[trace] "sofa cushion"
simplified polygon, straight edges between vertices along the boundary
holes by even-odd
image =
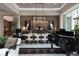
[[[0,48],[0,56],[5,56],[7,51],[8,51],[10,50],[6,48],[2,48],[1,50]]]
[[[8,38],[8,39],[5,45],[5,48],[11,48],[15,47],[16,43],[17,43],[17,39],[15,38]]]

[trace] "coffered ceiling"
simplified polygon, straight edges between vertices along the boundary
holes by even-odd
[[[58,8],[62,7],[64,3],[16,3],[16,5],[20,8]]]

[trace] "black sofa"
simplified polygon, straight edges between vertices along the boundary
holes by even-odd
[[[56,31],[55,33],[52,33],[52,38],[54,38],[54,40],[49,38],[48,36],[49,39],[47,40],[51,39],[49,40],[55,44],[55,45],[59,46],[62,50],[66,51],[67,55],[71,53],[73,50],[74,52],[75,47],[74,40],[74,36],[73,38],[74,34],[72,31],[65,31],[64,29],[60,29],[60,31]],[[78,48],[77,47],[77,49],[78,49]]]

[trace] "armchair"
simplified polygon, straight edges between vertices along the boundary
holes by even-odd
[[[18,55],[21,42],[21,39],[19,38],[11,38],[6,42],[5,47],[6,48],[10,49],[6,52],[6,56],[17,56]]]

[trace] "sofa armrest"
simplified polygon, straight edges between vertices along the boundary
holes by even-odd
[[[10,50],[6,48],[2,48],[1,50],[0,48],[0,56],[5,56],[7,51],[8,51]]]
[[[17,39],[16,48],[14,49],[10,49],[8,56],[18,56],[20,46],[21,42],[21,38],[15,38]]]
[[[8,38],[8,39],[5,45],[5,48],[9,48],[10,49],[15,47],[17,42],[17,38]]]

